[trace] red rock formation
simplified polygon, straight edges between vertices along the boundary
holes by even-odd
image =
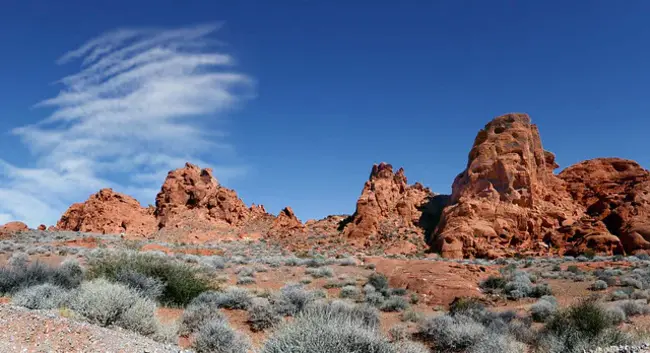
[[[557,167],[553,154],[543,149],[537,127],[530,123],[530,118],[525,114],[509,114],[495,118],[478,133],[469,155],[467,168],[455,178],[452,188],[451,205],[445,209],[433,239],[433,247],[444,257],[458,258],[465,257],[499,257],[519,253],[548,254],[547,246],[563,248],[565,242],[575,236],[581,239],[592,236],[594,241],[608,234],[607,230],[597,224],[589,224],[589,232],[582,232],[587,228],[583,223],[587,222],[582,207],[575,202],[566,190],[565,183],[552,172]],[[615,252],[620,243],[613,242],[608,251]],[[558,230],[562,226],[566,226],[563,233]],[[574,230],[571,225],[578,226]]]
[[[0,238],[4,238],[9,237],[14,234],[29,230],[28,226],[25,223],[21,222],[13,221],[15,222],[9,222],[1,226],[0,227]]]
[[[609,231],[620,239],[624,248],[627,253],[647,252],[650,248],[650,173],[634,161],[616,158],[599,158],[581,162],[563,170],[558,176],[566,181],[568,190],[573,198],[583,206],[588,214],[598,221],[602,221]]]
[[[244,223],[250,217],[252,212],[237,195],[235,191],[221,186],[214,177],[210,168],[202,169],[195,165],[186,162],[185,167],[170,171],[156,198],[156,216],[159,221],[159,227],[178,226],[183,222],[183,218],[188,218],[204,220],[210,222],[224,223],[231,226],[238,226]]]
[[[56,228],[60,230],[114,234],[125,233],[143,236],[151,234],[156,230],[156,221],[151,208],[143,208],[137,200],[127,195],[115,192],[111,188],[106,188],[93,195],[84,203],[75,203],[65,212],[57,223]]]
[[[421,209],[433,195],[430,190],[417,183],[409,186],[402,167],[394,173],[391,164],[381,163],[373,166],[369,179],[365,184],[357,204],[355,213],[348,219],[343,231],[345,237],[355,239],[363,239],[371,235],[387,233],[399,228],[407,228],[416,226],[422,215]]]
[[[44,231],[48,228],[43,224],[40,224],[37,229],[40,231]]]
[[[269,233],[273,235],[278,235],[283,236],[301,234],[306,232],[306,227],[300,221],[296,216],[293,211],[290,207],[285,207],[287,208],[282,209],[278,215],[273,221]]]

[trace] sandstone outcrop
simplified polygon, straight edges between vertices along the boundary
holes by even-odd
[[[187,218],[203,220],[210,222],[223,223],[232,226],[240,226],[254,213],[237,195],[235,191],[221,186],[214,176],[210,168],[202,169],[195,165],[186,162],[185,167],[170,171],[156,198],[156,209],[155,214],[159,223],[159,228],[170,226],[179,226]],[[255,207],[255,212],[259,212],[258,207]]]
[[[183,167],[169,172],[156,198],[156,207],[144,208],[132,197],[115,192],[110,189],[104,189],[89,198],[86,202],[73,204],[64,214],[57,224],[57,229],[62,230],[116,234],[124,233],[130,236],[154,236],[163,240],[201,242],[219,239],[257,239],[270,230],[276,235],[294,234],[305,229],[290,208],[284,209],[277,218],[267,213],[263,205],[247,207],[234,191],[220,185],[209,168],[202,169],[195,165],[188,163]]]
[[[82,203],[75,203],[65,212],[57,223],[56,228],[60,230],[114,234],[126,233],[136,235],[147,235],[152,233],[157,229],[153,209],[142,207],[138,201],[130,196],[118,193],[109,188],[105,188],[90,196],[88,200]]]
[[[406,177],[402,168],[394,173],[391,164],[382,163],[373,165],[369,178],[364,185],[361,195],[357,202],[355,213],[344,221],[343,234],[348,239],[362,239],[375,234],[385,235],[397,229],[413,227],[418,224],[422,215],[421,208],[425,206],[434,193],[420,184],[408,185]]]
[[[646,252],[650,250],[650,173],[634,161],[617,158],[597,158],[576,164],[565,169],[558,176],[567,183],[567,189],[573,198],[585,208],[587,214],[603,224],[611,234],[619,239],[627,253]]]
[[[0,227],[0,238],[4,238],[9,237],[17,233],[30,230],[29,229],[29,228],[26,224],[22,222],[15,221],[13,222],[9,222],[1,226]]]
[[[285,208],[281,210],[277,217],[274,219],[269,231],[270,235],[283,236],[287,236],[292,235],[302,234],[306,232],[306,228],[304,224],[297,218],[293,210],[289,207],[285,207]]]
[[[513,255],[517,253],[546,254],[553,249],[563,252],[567,241],[573,246],[573,242],[591,237],[593,242],[605,242],[609,252],[620,250],[620,243],[608,236],[607,230],[596,222],[591,222],[583,212],[583,208],[572,199],[563,180],[553,174],[553,170],[558,167],[553,154],[543,149],[538,130],[526,114],[509,114],[495,118],[478,133],[469,155],[466,169],[456,177],[452,186],[451,205],[444,210],[432,241],[432,247],[444,257],[456,258],[467,257],[496,257]]]

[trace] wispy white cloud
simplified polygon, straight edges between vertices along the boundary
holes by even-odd
[[[225,132],[210,128],[221,115],[251,94],[255,81],[234,69],[234,59],[222,50],[211,37],[220,25],[214,23],[174,29],[146,28],[126,28],[103,34],[64,54],[56,63],[68,65],[80,61],[80,70],[57,81],[63,87],[57,95],[37,103],[37,107],[52,109],[52,113],[37,123],[18,127],[12,130],[30,150],[34,158],[29,167],[11,165],[0,158],[0,221],[4,222],[10,219],[22,220],[32,226],[42,223],[53,224],[70,203],[82,201],[102,187],[110,187],[133,195],[145,204],[151,202],[168,170],[182,166],[185,160],[212,167],[220,180],[242,175],[246,169],[240,166],[225,165],[213,157],[202,160],[201,155],[232,155],[233,147],[224,140]]]

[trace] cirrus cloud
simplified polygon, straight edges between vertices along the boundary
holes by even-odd
[[[57,81],[62,87],[57,95],[37,103],[36,107],[53,109],[51,114],[36,123],[14,128],[11,132],[27,146],[34,158],[29,167],[12,165],[0,158],[0,221],[22,220],[33,227],[41,223],[52,224],[71,203],[82,201],[102,187],[111,187],[134,196],[142,202],[151,202],[167,171],[181,166],[187,160],[213,169],[220,179],[239,176],[246,172],[245,167],[214,158],[215,155],[232,156],[235,150],[225,139],[226,133],[216,128],[225,113],[241,101],[250,97],[255,83],[250,77],[234,70],[234,58],[221,50],[211,36],[220,25],[211,23],[175,29],[147,28],[120,29],[103,34],[64,54],[56,63],[63,65],[80,61],[80,70]]]

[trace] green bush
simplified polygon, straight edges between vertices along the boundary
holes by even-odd
[[[480,287],[484,289],[495,290],[503,289],[508,281],[506,279],[500,276],[497,276],[491,275],[480,283]]]
[[[389,287],[388,280],[386,276],[382,274],[378,273],[375,272],[370,275],[366,284],[370,284],[372,286],[378,291],[387,291]]]
[[[587,347],[596,347],[602,344],[609,345],[613,345],[620,336],[614,327],[614,323],[609,313],[605,309],[592,299],[583,299],[578,303],[559,311],[548,320],[544,327],[544,332],[557,338],[562,344],[565,350],[570,352]]]
[[[24,288],[30,287],[46,283],[49,283],[63,288],[70,289],[78,286],[83,278],[83,271],[76,260],[66,260],[58,267],[50,267],[38,261],[29,264],[22,252],[11,258],[7,266],[0,269],[0,294],[8,295],[16,292]]]
[[[198,268],[168,257],[162,257],[154,254],[131,252],[108,253],[98,257],[89,257],[87,274],[90,279],[102,277],[117,281],[121,273],[127,272],[136,272],[164,283],[164,288],[159,300],[164,304],[172,304],[184,306],[201,293],[211,289],[209,278],[200,272]]]
[[[386,312],[400,312],[404,310],[409,307],[407,300],[402,297],[397,296],[393,296],[385,300],[380,306],[380,310]]]

